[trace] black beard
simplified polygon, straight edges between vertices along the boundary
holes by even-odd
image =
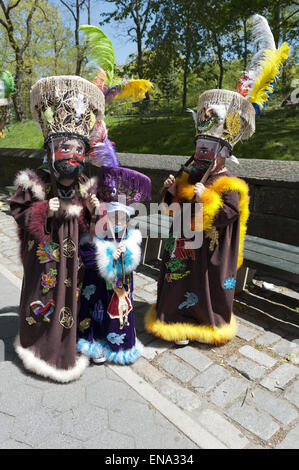
[[[69,159],[62,159],[54,162],[54,167],[58,174],[61,179],[72,179],[74,180],[80,177],[82,173],[84,168],[84,164],[82,164],[79,160],[75,159],[78,163],[79,164],[75,166],[73,165],[68,163]]]
[[[201,163],[198,163],[194,164],[190,167],[182,166],[182,170],[189,174],[188,181],[188,183],[194,185],[200,181],[210,166],[210,165],[214,163],[208,160],[201,159],[203,160],[198,160],[196,161]]]

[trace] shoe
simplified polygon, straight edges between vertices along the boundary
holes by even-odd
[[[195,339],[196,342],[203,344],[209,344],[204,341],[205,340],[199,339]]]
[[[106,362],[106,357],[102,356],[97,358],[92,358],[92,361],[96,364],[100,364]]]
[[[182,346],[187,345],[189,344],[189,340],[188,339],[184,339],[184,340],[175,341],[174,343],[177,345]]]

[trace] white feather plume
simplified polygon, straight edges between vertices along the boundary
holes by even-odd
[[[252,71],[255,76],[260,66],[260,63],[263,58],[265,49],[269,50],[275,50],[276,48],[274,38],[266,18],[258,14],[253,16],[252,35],[254,43],[258,44],[259,48],[255,55],[254,55],[252,59],[249,67],[249,71]]]

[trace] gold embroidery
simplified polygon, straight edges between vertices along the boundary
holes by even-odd
[[[235,138],[239,133],[241,129],[241,120],[240,116],[237,111],[234,114],[230,113],[227,114],[225,123],[225,127],[224,132],[226,133],[226,137],[225,137],[228,142],[233,142]]]
[[[30,326],[37,323],[34,319],[34,318],[30,316],[31,317],[26,317],[26,320],[27,322]]]
[[[59,322],[64,328],[68,329],[72,328],[72,327],[74,323],[74,319],[71,311],[68,307],[64,307],[60,310],[59,317]]]
[[[66,278],[68,279],[65,279],[64,283],[66,286],[67,287],[71,287],[72,285],[71,279],[70,278]]]
[[[219,244],[219,233],[216,228],[217,227],[213,226],[206,230],[205,231],[205,236],[206,238],[210,238],[209,250],[212,251],[214,250],[215,246]]]
[[[67,258],[73,258],[76,251],[76,247],[74,241],[69,237],[63,241],[63,255]]]
[[[45,186],[45,191],[47,195],[50,193],[51,189],[51,183],[47,183]]]
[[[33,247],[35,242],[33,241],[35,240],[29,240],[28,243],[28,251],[31,251]]]
[[[91,320],[90,318],[86,318],[80,322],[79,327],[80,331],[83,332],[90,327]]]

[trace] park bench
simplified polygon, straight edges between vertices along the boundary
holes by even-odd
[[[299,247],[250,235],[246,235],[245,239],[243,257],[244,257],[243,266],[239,269],[237,279],[236,292],[242,291],[248,282],[253,270],[260,269],[280,279],[284,279],[294,283],[299,284]],[[151,266],[148,262],[154,259],[160,259],[163,242],[169,235],[169,228],[171,224],[171,218],[162,214],[152,214],[148,216],[138,216],[133,219],[134,223],[138,223],[144,237],[142,265]]]

